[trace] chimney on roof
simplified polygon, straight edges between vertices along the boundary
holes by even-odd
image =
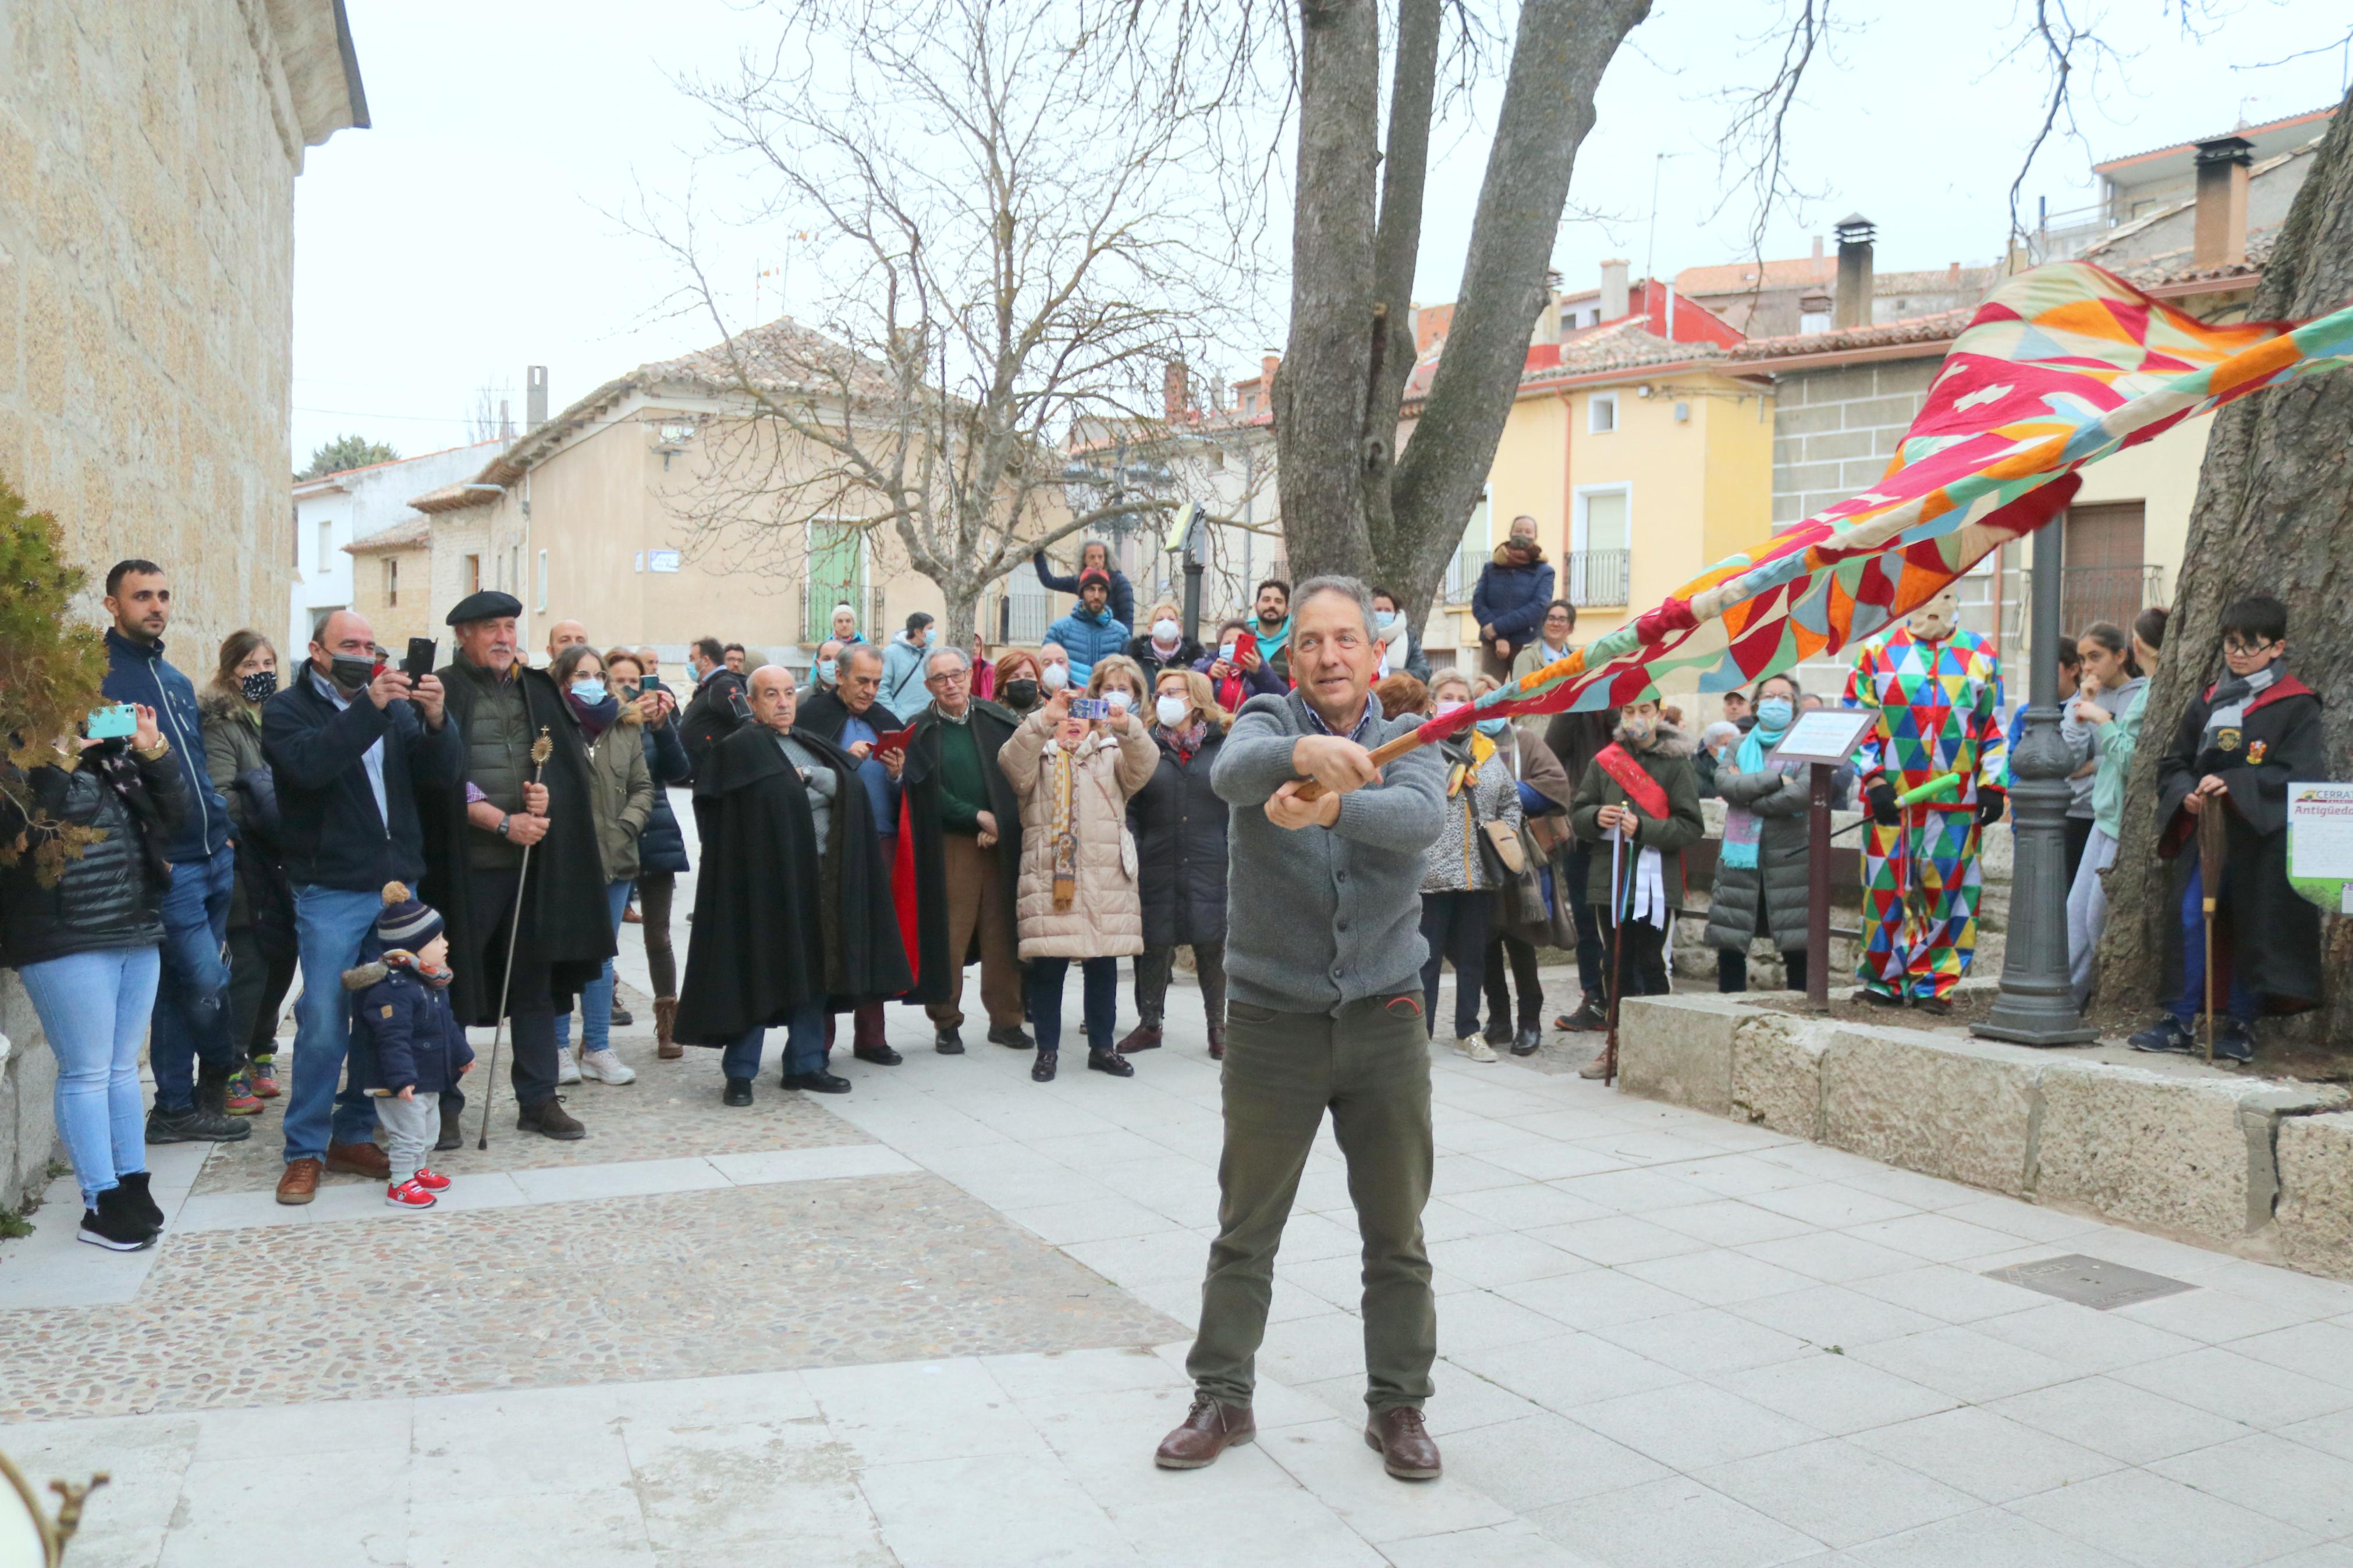
[[[1825,244],[1823,237],[1818,235],[1812,237],[1811,259],[1813,275],[1818,278],[1825,275],[1827,268],[1825,262]]]
[[[1529,336],[1530,345],[1556,344],[1561,341],[1561,315],[1560,274],[1548,268],[1545,276],[1545,292]]]
[[[499,438],[503,441],[512,441],[513,432],[510,413],[510,401],[502,397],[499,404]]]
[[[1873,317],[1874,227],[1868,219],[1856,213],[1840,221],[1834,227],[1838,238],[1837,272],[1833,299],[1832,327],[1835,331],[1871,325]]]
[[[1960,289],[1962,281],[1962,272],[1961,264],[1957,261],[1949,262],[1947,279],[1947,288],[1952,290],[1957,291]]]
[[[549,417],[548,398],[548,374],[545,365],[530,365],[526,373],[526,431],[535,431],[547,423]]]
[[[2200,268],[2235,265],[2245,261],[2248,187],[2253,142],[2237,136],[2223,136],[2197,143],[2192,264]]]
[[[1600,275],[1599,317],[1601,321],[1610,321],[1626,316],[1630,311],[1629,263],[1626,259],[1607,259],[1600,263]]]
[[[1172,425],[1182,422],[1186,416],[1189,401],[1187,368],[1182,361],[1173,360],[1166,364],[1164,373],[1164,401],[1166,420]]]

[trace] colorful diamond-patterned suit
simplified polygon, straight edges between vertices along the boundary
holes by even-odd
[[[1857,752],[1858,776],[1863,786],[1883,777],[1899,795],[1952,773],[1963,779],[1956,796],[1903,808],[1897,826],[1872,823],[1866,830],[1864,906],[1866,942],[1857,971],[1866,987],[1884,994],[1926,999],[1947,997],[1966,973],[1974,952],[1979,886],[1978,808],[1979,788],[2000,789],[2006,764],[2006,740],[2000,722],[2001,689],[1998,660],[1982,638],[1963,629],[1932,643],[1906,629],[1862,648],[1846,694],[1850,704],[1876,710],[1880,718]]]

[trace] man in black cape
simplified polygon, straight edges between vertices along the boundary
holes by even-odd
[[[552,678],[517,657],[519,601],[487,590],[462,600],[447,617],[455,633],[455,658],[438,674],[467,759],[459,784],[419,794],[426,849],[425,900],[444,915],[449,941],[452,1006],[463,1026],[495,1026],[503,988],[512,1042],[511,1070],[520,1129],[566,1141],[585,1136],[585,1128],[558,1103],[555,1019],[616,952],[593,818],[587,757]],[[550,742],[545,763],[535,764],[531,752],[543,737]],[[513,958],[510,980],[506,963],[512,930]],[[523,849],[531,847],[526,882]]]
[[[783,1086],[819,1092],[846,1092],[850,1082],[828,1071],[824,1031],[829,999],[849,1005],[902,993],[911,980],[891,900],[890,873],[878,850],[867,795],[849,754],[796,724],[797,695],[794,676],[778,666],[764,666],[747,679],[754,719],[712,746],[698,772],[693,795],[703,864],[697,883],[694,931],[674,1033],[684,1043],[724,1047],[725,1104],[748,1106],[768,1027],[789,1028]]]
[[[839,747],[853,761],[867,798],[881,865],[894,885],[902,807],[901,781],[905,757],[903,747],[878,755],[875,749],[885,736],[904,729],[902,721],[878,699],[885,663],[880,649],[860,642],[839,649],[832,683],[811,690],[800,704],[796,727]],[[903,1058],[886,1040],[884,1000],[878,998],[859,1003],[852,1011],[854,1054],[859,1059],[883,1066],[898,1066]],[[828,1015],[826,1044],[832,1045],[835,1024]]]
[[[2186,710],[2158,765],[2160,854],[2175,862],[2172,887],[2180,919],[2167,922],[2163,990],[2168,1015],[2129,1040],[2143,1050],[2187,1052],[2196,1048],[2206,988],[2203,894],[2198,830],[2203,813],[2221,811],[2228,826],[2225,873],[2216,895],[2216,997],[2215,1055],[2242,1062],[2252,1058],[2255,1021],[2263,1012],[2294,1013],[2317,1006],[2322,999],[2320,910],[2293,889],[2286,870],[2288,784],[2328,777],[2322,700],[2286,670],[2287,612],[2276,598],[2258,595],[2229,606],[2221,619],[2224,675]]]
[[[914,934],[915,987],[909,1000],[924,1002],[942,1053],[961,1052],[963,969],[977,956],[990,1042],[1014,1048],[1035,1048],[1023,1027],[1024,1009],[1016,935],[1016,889],[1023,841],[1018,798],[997,765],[997,752],[1020,722],[1008,710],[971,696],[969,663],[959,650],[943,647],[926,656],[924,683],[933,702],[915,718],[902,776],[905,823],[902,858],[909,868],[897,885],[902,925]]]

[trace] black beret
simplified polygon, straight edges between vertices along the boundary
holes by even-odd
[[[453,627],[470,622],[520,616],[522,612],[522,603],[512,595],[493,590],[483,590],[473,594],[459,602],[448,614],[446,624]]]

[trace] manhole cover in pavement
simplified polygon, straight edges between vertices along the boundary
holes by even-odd
[[[2014,1265],[1989,1271],[1987,1276],[2101,1310],[2152,1300],[2193,1289],[2190,1284],[2087,1256],[2067,1255],[2048,1259]]]

